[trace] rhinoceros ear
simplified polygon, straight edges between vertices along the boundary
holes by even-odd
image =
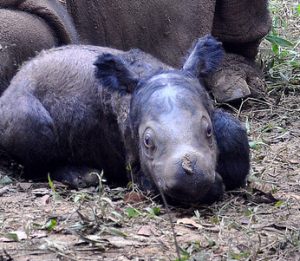
[[[125,62],[120,58],[114,55],[107,53],[103,53],[105,54],[100,55],[94,63],[96,67],[95,74],[96,78],[99,79],[100,83],[104,86],[119,91],[123,92],[124,91],[128,93],[132,93],[138,83],[138,79],[134,75],[128,68]]]
[[[185,62],[182,69],[197,77],[201,76],[203,77],[217,69],[221,62],[223,57],[224,53],[222,46],[222,43],[217,41],[214,37],[208,35],[198,39],[194,47]]]

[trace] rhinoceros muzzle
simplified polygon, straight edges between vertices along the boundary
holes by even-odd
[[[163,176],[164,183],[163,188],[163,192],[167,195],[177,200],[183,201],[196,202],[201,200],[206,194],[214,182],[215,180],[215,176],[214,163],[209,166],[209,162],[205,162],[202,157],[197,154],[186,153],[180,160],[176,159],[171,160],[171,162],[166,164],[165,168],[165,172]]]

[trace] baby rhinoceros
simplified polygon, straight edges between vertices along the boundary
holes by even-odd
[[[22,164],[26,175],[31,178],[40,178],[50,172],[52,178],[62,181],[76,187],[87,185],[95,181],[86,174],[92,169],[103,170],[107,179],[114,183],[125,183],[132,179],[144,190],[159,190],[173,200],[185,203],[211,202],[221,198],[224,188],[231,189],[244,185],[249,169],[249,150],[246,132],[239,122],[227,113],[213,108],[212,103],[202,83],[198,79],[214,70],[220,62],[223,54],[222,45],[211,36],[207,36],[197,41],[181,70],[174,70],[151,56],[138,50],[124,52],[112,49],[92,46],[68,46],[45,51],[22,67],[0,99],[0,146]]]

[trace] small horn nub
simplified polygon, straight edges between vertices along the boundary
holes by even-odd
[[[192,160],[191,160],[189,155],[188,154],[184,156],[182,162],[181,167],[182,165],[182,167],[186,173],[187,174],[192,175],[194,172],[193,168],[193,164]]]

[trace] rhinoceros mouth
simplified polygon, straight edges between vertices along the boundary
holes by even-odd
[[[197,191],[183,191],[179,189],[177,190],[173,188],[170,188],[166,187],[163,189],[163,193],[168,197],[175,201],[187,204],[196,203],[200,203],[202,200],[207,194],[211,186],[209,185],[205,185],[207,186],[199,186],[199,190]]]
[[[180,202],[186,204],[194,203],[198,203],[202,202],[202,200],[207,194],[209,190],[214,182],[214,175],[210,175],[211,177],[202,182],[192,182],[191,180],[185,184],[176,183],[170,184],[165,179],[161,177],[155,177],[154,182],[159,193],[163,193],[166,197],[175,201],[179,203]]]

